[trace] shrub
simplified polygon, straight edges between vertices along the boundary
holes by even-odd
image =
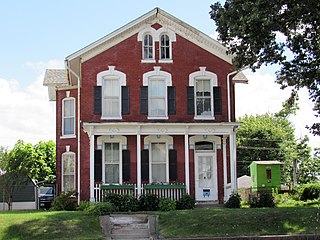
[[[171,211],[176,210],[176,201],[172,200],[168,198],[161,198],[159,204],[159,210],[162,211]]]
[[[117,211],[124,212],[133,211],[137,211],[138,203],[138,201],[134,196],[130,195],[124,195],[114,194],[110,193],[112,194],[107,194],[104,199],[104,201],[107,201],[112,203]]]
[[[80,201],[79,205],[77,209],[77,210],[81,211],[85,211],[89,208],[90,204],[90,202],[88,201]]]
[[[73,211],[77,209],[77,192],[75,191],[69,191],[67,192],[61,192],[60,195],[55,198],[52,204],[52,209],[58,211],[65,210],[69,211]]]
[[[240,208],[241,206],[241,198],[238,193],[234,193],[232,194],[231,194],[228,200],[224,205],[226,208]]]
[[[257,195],[250,195],[249,200],[249,201],[250,208],[259,208],[268,207],[273,208],[275,207],[274,198],[272,195],[272,193],[267,191],[260,191],[262,192],[258,192]]]
[[[193,198],[189,195],[184,195],[181,199],[177,201],[176,205],[176,209],[180,210],[189,209],[194,209],[195,206],[195,202],[194,198]]]
[[[139,199],[139,210],[144,211],[155,211],[159,210],[159,199],[156,195],[150,194],[144,194],[146,195],[141,195]]]
[[[114,211],[114,207],[112,203],[108,202],[98,202],[96,203],[89,203],[89,205],[87,209],[86,207],[86,212],[90,214],[99,216],[104,215],[106,215],[112,213]]]
[[[304,201],[317,199],[318,198],[320,197],[320,184],[318,183],[310,183],[301,186],[301,195],[300,200]]]

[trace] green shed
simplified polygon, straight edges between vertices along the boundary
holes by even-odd
[[[263,189],[273,189],[277,188],[280,189],[281,187],[281,172],[280,167],[282,163],[278,161],[253,161],[250,165],[250,173],[252,181],[252,190],[255,191]]]

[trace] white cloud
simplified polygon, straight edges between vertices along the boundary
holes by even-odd
[[[248,70],[244,72],[249,80],[249,84],[236,84],[236,116],[240,117],[246,114],[250,115],[263,114],[267,112],[274,113],[278,111],[282,108],[282,103],[290,96],[291,90],[289,89],[281,90],[279,85],[275,83],[275,74],[267,73],[263,73],[260,71],[253,73]],[[296,138],[300,138],[307,134],[310,139],[310,146],[313,148],[320,146],[320,136],[314,136],[304,127],[307,125],[312,125],[312,123],[319,121],[314,115],[312,103],[308,98],[308,92],[304,89],[299,91],[299,96],[300,98],[299,103],[300,109],[295,116],[290,118],[295,128],[295,132]]]
[[[19,81],[15,79],[11,80],[0,78],[0,145],[11,148],[19,138],[25,141],[25,142],[36,143],[42,140],[55,140],[55,102],[49,102],[47,88],[42,85],[44,74],[44,70],[47,68],[59,68],[63,67],[63,61],[52,60],[47,63],[40,62],[36,63],[28,62],[25,65],[40,73],[37,78],[24,89],[20,88]]]

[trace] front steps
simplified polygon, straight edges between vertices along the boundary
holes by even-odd
[[[114,239],[121,240],[129,239],[136,240],[145,240],[156,239],[152,236],[154,232],[152,229],[150,232],[150,227],[154,228],[153,218],[145,214],[113,214],[109,216],[103,216],[104,220],[101,225],[105,225],[106,229],[105,233],[108,240]]]

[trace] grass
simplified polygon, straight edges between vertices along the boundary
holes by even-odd
[[[5,239],[16,240],[40,240],[47,239],[45,240],[56,239],[103,239],[103,234],[99,224],[98,217],[89,215],[82,212],[70,212],[63,211],[59,212],[43,211],[14,211],[10,212],[0,212],[0,239],[5,240]]]
[[[314,206],[307,208],[291,208],[257,209],[228,209],[224,208],[200,209],[189,211],[157,212],[159,216],[160,232],[160,236],[168,238],[171,237],[202,237],[241,236],[279,235],[296,234],[320,234],[320,210]]]

